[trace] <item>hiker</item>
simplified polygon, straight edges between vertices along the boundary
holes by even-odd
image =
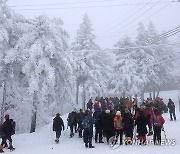
[[[83,126],[84,130],[83,134],[83,138],[85,145],[86,148],[95,148],[92,144],[93,131],[93,127],[94,121],[92,116],[87,109],[85,112],[85,119],[83,121]]]
[[[169,100],[168,105],[170,116],[170,120],[173,121],[173,117],[176,122],[175,108],[175,105],[173,101],[170,99]]]
[[[137,126],[137,131],[140,142],[139,145],[146,145],[146,138],[147,130],[146,126],[147,124],[147,120],[144,114],[143,108],[139,109],[137,109],[136,114],[136,119],[135,123]]]
[[[97,143],[98,142],[98,138],[99,139],[99,143],[104,143],[102,140],[103,131],[102,128],[103,124],[102,126],[102,113],[100,108],[98,109],[94,112],[93,116],[95,123],[95,143]]]
[[[114,127],[116,131],[116,136],[119,137],[120,135],[120,145],[124,144],[123,143],[122,141],[123,135],[123,131],[124,125],[122,121],[123,119],[121,115],[121,113],[122,112],[118,111],[117,110],[116,115],[114,119]]]
[[[11,118],[10,120],[10,116],[11,115],[7,114],[5,116],[5,121],[2,125],[1,127],[2,131],[2,142],[0,146],[0,153],[1,153],[5,152],[3,150],[3,145],[7,146],[6,140],[10,141],[9,142],[9,146],[8,149],[12,150],[10,151],[14,150],[15,150],[15,149],[12,144],[12,140],[11,136],[15,134],[15,123]]]
[[[151,122],[153,126],[154,131],[153,142],[154,140],[154,145],[161,145],[161,131],[163,127],[163,125],[165,122],[165,121],[160,112],[156,109],[155,108],[154,113],[151,118]]]
[[[63,130],[63,132],[65,128],[64,127],[64,123],[62,119],[63,118],[61,118],[59,113],[57,113],[55,118],[53,120],[53,131],[57,132],[56,133],[56,137],[55,142],[58,143],[59,143],[59,139],[61,135],[61,131]]]
[[[82,137],[83,126],[82,123],[85,117],[85,115],[82,109],[80,109],[78,115],[77,116],[78,130],[79,134],[79,138],[83,138]]]
[[[126,145],[131,144],[133,134],[133,130],[134,122],[132,115],[127,107],[125,110],[125,113],[124,113],[122,122],[124,123],[124,127],[125,137],[125,143]]]

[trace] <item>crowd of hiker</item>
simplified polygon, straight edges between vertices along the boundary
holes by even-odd
[[[95,143],[113,142],[110,140],[113,136],[115,138],[119,138],[119,145],[125,144],[126,145],[132,144],[132,140],[136,139],[139,141],[139,145],[146,145],[146,137],[153,135],[153,139],[154,145],[161,145],[161,132],[164,128],[163,125],[165,121],[162,115],[164,112],[168,112],[168,108],[170,115],[170,120],[176,120],[175,110],[175,106],[173,101],[170,98],[167,107],[161,98],[157,98],[153,101],[149,98],[139,105],[135,97],[132,101],[128,98],[105,98],[101,97],[100,99],[96,98],[94,102],[90,99],[87,104],[87,109],[83,111],[81,108],[78,112],[76,109],[69,114],[67,120],[68,125],[70,129],[70,138],[72,138],[76,132],[78,134],[79,138],[83,138],[84,143],[86,148],[94,148],[92,141],[94,137]],[[61,118],[61,123],[60,125],[63,130],[64,128],[64,124]],[[56,121],[54,118],[54,124]],[[59,135],[58,137],[57,137],[59,142]],[[53,127],[54,131],[56,129]]]

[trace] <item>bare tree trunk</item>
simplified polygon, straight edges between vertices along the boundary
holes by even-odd
[[[78,102],[79,92],[79,83],[77,78],[76,83],[76,103],[78,106]]]
[[[124,90],[123,92],[123,98],[125,98],[125,94],[126,94]]]
[[[156,99],[159,95],[160,91],[160,87],[158,87],[158,92],[157,90]]]
[[[155,85],[154,83],[153,94],[153,100],[155,100],[155,94],[156,92]]]
[[[144,89],[141,93],[141,103],[145,102],[144,101]]]
[[[149,93],[149,97],[151,100],[152,97],[152,93],[150,91]]]
[[[4,121],[4,114],[5,110],[6,98],[6,89],[7,83],[5,78],[4,84],[2,85],[4,85],[3,92],[3,99],[1,109],[1,123],[5,122]]]
[[[85,111],[85,104],[86,106],[85,97],[86,93],[85,92],[85,81],[83,81],[83,108]]]
[[[9,65],[5,66],[6,70],[5,69],[6,73],[5,71],[4,81],[3,86],[4,84],[3,91],[3,99],[1,109],[1,122],[5,121],[4,120],[5,107],[6,103],[7,89],[7,83],[8,77]]]
[[[35,131],[36,127],[36,123],[37,109],[37,104],[38,100],[37,91],[34,91],[33,102],[33,108],[32,113],[31,126],[30,133],[36,132]]]

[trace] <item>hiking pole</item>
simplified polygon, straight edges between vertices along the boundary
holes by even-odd
[[[133,140],[136,141],[137,140],[137,136],[136,132],[137,132],[136,126],[135,124],[133,131]]]
[[[164,132],[165,140],[167,141],[166,133],[164,127],[162,127],[162,131]]]

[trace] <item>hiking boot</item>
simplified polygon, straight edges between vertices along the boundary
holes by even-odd
[[[15,149],[13,146],[9,146],[8,149],[12,150],[16,150]]]
[[[54,140],[56,141],[54,142],[59,143],[59,139],[58,138]]]
[[[8,148],[8,144],[6,144],[2,147],[4,148]]]
[[[100,143],[105,143],[102,141],[102,140],[98,142]]]
[[[85,147],[88,148],[88,144],[85,144]]]
[[[89,148],[95,148],[95,146],[90,145]]]

